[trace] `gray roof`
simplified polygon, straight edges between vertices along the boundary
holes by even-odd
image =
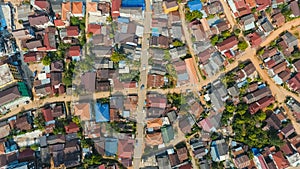
[[[242,21],[244,25],[247,25],[252,23],[255,22],[255,19],[253,14],[251,14],[241,17],[241,21]]]
[[[171,169],[170,161],[169,161],[168,157],[164,156],[166,157],[159,157],[158,156],[157,161],[159,168],[160,169]]]
[[[186,46],[180,46],[182,47],[178,47],[170,49],[169,52],[173,60],[174,59],[179,59],[181,57],[185,56],[187,52],[187,50]]]
[[[172,28],[172,37],[176,39],[181,40],[183,35],[182,33],[182,29],[181,25],[176,25],[178,24],[174,25],[173,23],[171,30]]]
[[[18,20],[22,20],[24,21],[28,20],[28,13],[29,15],[31,11],[30,6],[31,5],[22,4],[21,6],[17,6]]]
[[[273,26],[267,18],[265,21],[265,23],[264,21],[261,25],[265,32],[270,32],[274,30],[274,27]]]
[[[112,47],[99,45],[97,45],[93,47],[92,50],[93,53],[97,55],[95,56],[110,56],[112,53]]]
[[[286,43],[289,47],[292,47],[297,45],[298,44],[298,40],[297,39],[294,35],[289,32],[286,32],[282,37],[282,38]]]
[[[40,142],[40,146],[42,147],[47,146],[46,136],[42,136],[39,138]]]
[[[158,60],[163,60],[165,55],[165,53],[163,49],[155,48],[151,48],[150,53],[152,54],[152,58]]]
[[[86,72],[88,73],[84,73],[81,77],[81,85],[83,85],[85,90],[89,92],[94,92],[95,90],[95,89],[96,73],[94,72]]]
[[[235,97],[239,96],[239,91],[237,87],[238,86],[233,86],[227,89],[229,94],[233,97]]]
[[[13,86],[15,87],[12,87],[8,89],[4,90],[0,92],[0,106],[2,106],[17,99],[21,97],[21,95],[17,86]]]

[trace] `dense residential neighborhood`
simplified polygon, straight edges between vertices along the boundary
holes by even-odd
[[[300,168],[300,49],[300,6],[298,1],[242,0],[50,0],[2,0],[0,4],[0,168],[93,168],[106,169],[130,168],[137,169],[221,169],[225,168],[270,169]]]

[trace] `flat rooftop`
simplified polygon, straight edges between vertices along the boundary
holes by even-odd
[[[9,83],[13,82],[14,80],[13,74],[12,74],[8,65],[9,64],[2,64],[4,65],[0,65],[0,87],[4,86]]]

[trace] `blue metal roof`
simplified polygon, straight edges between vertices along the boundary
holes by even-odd
[[[118,148],[118,139],[114,138],[105,138],[105,154],[108,156],[112,156],[116,155]]]
[[[110,121],[109,105],[108,103],[103,104],[99,103],[96,103],[95,106],[95,118],[96,122],[106,122]]]
[[[124,7],[142,7],[143,11],[145,7],[145,1],[143,0],[122,0],[121,6]]]
[[[189,0],[187,4],[189,8],[191,11],[198,11],[196,10],[201,11],[202,7],[202,4],[200,0],[191,0],[190,2]]]

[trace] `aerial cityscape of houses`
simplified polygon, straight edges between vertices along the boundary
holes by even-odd
[[[300,162],[300,5],[299,1],[259,0],[2,0],[0,4],[0,168],[14,169],[53,168],[83,168],[116,169],[120,168],[147,169],[221,169],[225,168],[258,169],[282,169],[291,167],[300,168]]]

